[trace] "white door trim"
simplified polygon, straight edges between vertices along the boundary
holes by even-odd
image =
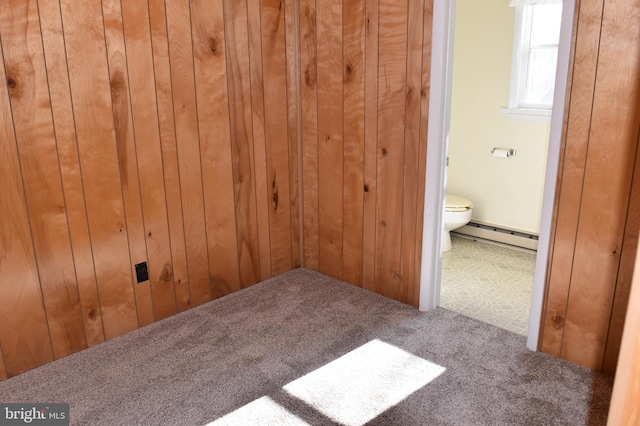
[[[429,118],[423,235],[422,246],[422,261],[419,309],[423,311],[435,309],[439,305],[442,262],[441,248],[443,205],[446,191],[445,182],[445,163],[450,122],[451,100],[451,84],[455,14],[455,0],[434,0],[431,75],[431,87],[429,109]],[[575,0],[564,0],[555,90],[542,209],[541,223],[527,341],[527,347],[532,350],[537,350],[546,280],[555,194],[561,146],[563,122],[567,88]]]

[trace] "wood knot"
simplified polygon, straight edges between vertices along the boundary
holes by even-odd
[[[410,87],[408,87],[406,96],[407,98],[407,102],[410,103],[413,97],[413,89]]]
[[[315,83],[315,75],[312,70],[311,71],[309,67],[305,70],[305,83],[307,87],[313,88]]]
[[[152,236],[152,232],[148,232],[148,237],[151,237]]]
[[[330,142],[331,138],[331,136],[327,136],[325,139],[325,142]]]
[[[381,221],[381,226],[384,227],[388,226],[387,225],[386,221],[384,220]]]
[[[364,192],[369,192],[369,186],[365,184],[363,190],[364,188]]]
[[[97,311],[93,308],[89,310],[87,314],[88,318],[92,321],[95,321],[97,318]]]
[[[563,328],[564,320],[564,318],[560,316],[554,314],[554,315],[552,318],[552,327],[557,330],[559,330]]]
[[[9,89],[13,89],[16,88],[17,85],[14,79],[10,78],[8,78],[7,81],[7,87],[8,85]]]
[[[160,280],[166,282],[170,281],[172,278],[172,273],[170,264],[166,263],[164,266],[160,276]]]
[[[385,148],[384,147],[381,151],[381,152],[383,156],[387,156],[388,154],[388,150]]]
[[[210,37],[209,40],[208,46],[211,53],[214,57],[219,57],[221,54],[219,46],[219,40],[216,38]]]
[[[272,181],[272,186],[273,194],[272,199],[274,207],[274,210],[277,210],[279,201],[277,182],[275,175]]]
[[[347,74],[352,74],[353,70],[352,66],[350,65],[352,64],[347,64],[345,70]]]

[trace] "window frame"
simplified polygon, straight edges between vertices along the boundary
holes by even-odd
[[[532,48],[553,48],[558,49],[558,44],[533,46],[531,44],[531,31],[534,5],[527,6],[523,5],[515,6],[514,36],[513,40],[511,74],[510,79],[509,102],[507,108],[502,108],[501,111],[510,115],[512,119],[531,121],[549,121],[551,117],[552,105],[530,104],[523,102],[524,90],[526,84],[529,61]]]

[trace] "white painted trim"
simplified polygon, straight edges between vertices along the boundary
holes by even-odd
[[[431,75],[431,83],[427,156],[427,175],[425,189],[424,224],[422,246],[422,265],[419,309],[423,311],[435,309],[439,305],[442,262],[441,248],[443,207],[445,192],[445,163],[450,120],[451,100],[451,73],[454,25],[455,19],[455,0],[434,0]],[[537,350],[546,279],[555,191],[558,170],[571,45],[575,0],[564,0],[553,111],[552,116],[538,249],[527,342],[527,347],[532,350]]]
[[[548,122],[551,120],[552,110],[550,109],[538,109],[516,108],[501,108],[501,112],[509,115],[512,120],[520,121],[541,122]]]
[[[425,189],[424,222],[423,229],[421,279],[419,305],[421,312],[434,309],[439,305],[442,262],[442,237],[445,188],[445,166],[450,119],[452,62],[453,58],[453,27],[455,23],[455,0],[434,0],[431,71],[431,78],[427,156],[427,175]]]
[[[559,45],[553,109],[551,121],[550,134],[543,199],[538,251],[537,256],[527,341],[527,347],[531,350],[537,350],[542,316],[542,308],[545,290],[550,247],[552,221],[558,172],[566,96],[570,63],[572,31],[575,6],[575,0],[563,0],[562,22]]]

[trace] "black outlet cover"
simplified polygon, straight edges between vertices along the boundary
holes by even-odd
[[[140,283],[149,280],[148,269],[146,261],[141,263],[135,265],[135,266],[137,282]]]

